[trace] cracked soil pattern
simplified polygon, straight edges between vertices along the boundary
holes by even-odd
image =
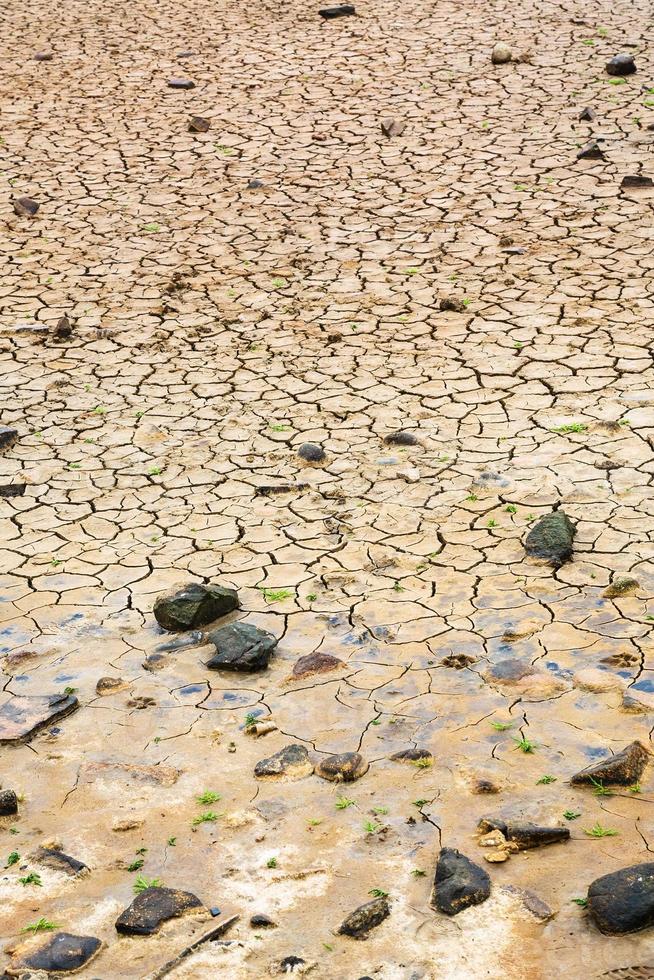
[[[207,942],[168,974],[177,978],[249,980],[281,973],[288,955],[305,960],[293,970],[319,980],[589,977],[650,961],[651,934],[604,937],[577,903],[593,879],[654,854],[652,777],[608,796],[568,783],[573,773],[637,739],[649,746],[654,722],[653,435],[654,431],[652,191],[620,187],[622,178],[650,171],[653,75],[645,41],[652,11],[641,3],[358,2],[357,16],[325,21],[302,3],[20,1],[2,10],[0,339],[2,420],[19,438],[0,453],[3,485],[27,484],[23,495],[0,498],[3,701],[74,692],[81,706],[22,745],[1,745],[1,785],[22,794],[18,816],[0,818],[1,862],[14,850],[21,859],[0,872],[3,966],[26,925],[44,917],[72,934],[97,936],[104,945],[84,977],[150,977],[217,921],[208,911],[170,921],[153,937],[118,935],[113,923],[133,899],[136,873],[197,895],[206,906],[240,918],[219,943]],[[244,619],[280,639],[268,670],[251,675],[206,669],[207,646],[170,643],[151,615],[156,596],[185,580],[237,588],[242,607],[219,624]],[[456,848],[489,871],[493,888],[489,900],[450,919],[428,905],[439,845]],[[474,835],[478,820],[490,813],[570,827],[571,840],[488,865]],[[305,746],[315,767],[331,753],[360,752],[370,769],[346,786],[311,775],[285,782],[254,778],[255,764],[290,744]],[[523,541],[536,519],[560,507],[576,525],[573,559],[558,570],[526,557]],[[335,930],[376,888],[388,892],[392,913],[361,943]],[[34,851],[50,840],[91,869],[77,878],[34,862]],[[292,679],[295,661],[317,651],[339,658],[323,672]],[[637,74],[612,80],[603,66],[623,49],[635,54]],[[556,914],[540,922],[507,885],[533,890]],[[429,749],[433,765],[390,760],[396,751]],[[513,47],[514,62],[493,66],[489,52],[499,39]],[[305,441],[324,447],[325,462],[305,463],[296,452]],[[580,147],[599,136],[606,159],[575,159]],[[639,583],[614,599],[602,596],[608,585],[628,575]],[[40,203],[34,218],[14,214],[13,197]],[[246,731],[247,715],[276,726],[259,738]],[[113,694],[96,695],[96,682],[106,676],[123,678]],[[399,429],[414,434],[414,446],[384,441]],[[599,840],[583,832],[597,823],[619,833]],[[211,121],[207,133],[187,131],[193,114]],[[52,328],[66,314],[73,334],[56,339]],[[251,927],[253,913],[269,914],[277,928]],[[390,118],[407,124],[388,138],[380,126]],[[191,91],[168,87],[171,77],[195,81]],[[41,874],[41,887],[18,883],[31,870]],[[208,807],[196,801],[207,789],[222,798]],[[498,793],[480,794],[478,780],[492,782]],[[578,121],[587,105],[598,118]]]

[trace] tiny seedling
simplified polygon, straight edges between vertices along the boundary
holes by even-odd
[[[144,858],[139,858],[130,863],[127,868],[128,872],[134,872],[139,871],[143,867],[144,863]]]
[[[512,504],[508,504],[505,509],[507,513],[513,514],[517,513],[517,507]]]
[[[511,729],[513,723],[504,723],[497,721],[492,721],[491,725],[495,730],[499,731],[503,731]]]
[[[174,836],[170,836],[167,841],[167,845],[172,847],[176,846],[176,837]]]
[[[373,719],[370,724],[376,726],[382,725],[381,724],[381,720],[378,716],[377,718]]]
[[[433,764],[433,760],[428,757],[424,757],[413,761],[414,766],[419,769],[424,769],[431,768]]]
[[[584,829],[584,833],[588,836],[595,838],[601,838],[613,836],[617,836],[619,833],[617,830],[609,828],[605,828],[600,825],[598,821],[591,829]]]
[[[48,920],[44,917],[42,917],[34,923],[31,923],[21,929],[21,932],[31,932],[35,934],[38,932],[60,928],[57,924]]]
[[[374,821],[365,821],[363,825],[364,830],[368,834],[372,834],[376,833],[382,829],[382,825]]]
[[[368,893],[369,894],[376,898],[382,898],[388,896],[388,892],[382,889],[378,888],[371,888]]]
[[[139,874],[134,883],[133,888],[135,893],[139,894],[149,888],[154,887],[162,887],[162,883],[160,879],[156,878],[150,879],[150,880]]]
[[[640,783],[636,782],[632,786],[628,787],[628,791],[633,794],[637,794],[641,792],[641,788]]]
[[[257,716],[252,713],[247,713],[245,717],[244,726],[247,729],[253,727],[257,722]]]
[[[571,902],[576,904],[582,908],[586,908],[588,904],[588,898],[572,898]]]
[[[151,233],[155,233],[160,231],[160,226],[157,222],[153,222],[143,226],[143,231]]]
[[[196,803],[203,805],[208,805],[216,802],[221,799],[221,795],[212,791],[204,791],[202,795],[196,797]]]
[[[23,886],[32,885],[38,886],[42,886],[41,878],[39,874],[35,872],[30,872],[29,874],[23,877],[19,877],[18,880]]]
[[[324,949],[330,952],[334,951],[334,946],[328,943],[324,942],[323,941],[322,945]]]
[[[372,808],[372,812],[379,815],[385,815],[389,813],[389,808],[385,806],[377,806]]]
[[[283,423],[269,423],[269,428],[273,431],[277,432],[281,432],[290,431],[290,426]]]
[[[271,281],[274,288],[279,289],[283,288],[287,285],[287,281],[281,277],[277,277]]]
[[[536,747],[536,743],[532,742],[532,741],[525,737],[519,738],[515,737],[513,739],[516,743],[516,749],[519,749],[526,754],[533,753]]]
[[[138,855],[143,855],[147,853],[148,848],[147,847],[143,847],[138,849],[134,852]]]
[[[53,558],[50,563],[51,566],[55,568],[62,564],[64,560],[60,559]]]
[[[308,820],[308,826],[310,827],[314,827],[320,825],[322,822],[322,820],[314,818]]]
[[[219,815],[212,811],[206,811],[205,813],[201,814],[194,818],[192,822],[192,826],[196,826],[200,825],[204,823],[212,823],[218,821]]]
[[[476,494],[472,493],[465,498],[466,503],[467,502],[477,502],[479,498]]]
[[[612,791],[604,786],[602,783],[592,777],[590,777],[591,782],[594,787],[594,796],[602,796],[609,797],[613,795]]]
[[[306,597],[307,601],[310,602],[315,602],[317,599],[317,594],[313,593],[309,593]]]
[[[545,775],[538,779],[536,785],[545,784],[549,784],[557,781],[557,777],[554,777],[550,775]]]
[[[551,428],[551,431],[562,434],[579,433],[587,431],[588,425],[584,423],[577,422],[575,423],[565,424]]]
[[[398,582],[400,581],[396,581],[393,586],[393,590],[396,592],[403,592],[404,590],[403,586]]]
[[[412,800],[412,805],[417,806],[415,807],[421,808],[426,805],[429,801],[428,799],[422,799],[420,798],[413,801]]]
[[[497,522],[493,519],[489,519],[487,523],[487,527],[489,528],[493,528],[497,527]]]
[[[268,859],[266,863],[266,867],[270,869],[274,869],[277,868],[278,864],[277,859],[276,857],[272,857]]]
[[[148,470],[149,475],[160,475],[162,472],[162,467],[158,466],[153,466]]]
[[[102,415],[106,413],[108,409],[102,406],[98,405],[93,409],[93,413],[95,414]]]
[[[569,810],[565,810],[563,813],[563,816],[566,820],[571,821],[576,819],[580,817],[582,813]]]
[[[293,597],[293,592],[287,589],[272,589],[262,588],[261,590],[265,601],[269,604],[285,600],[289,598]]]
[[[17,851],[12,851],[9,855],[7,859],[6,866],[8,867],[12,866],[20,861],[20,855]]]
[[[66,686],[64,689],[64,694],[68,696],[72,695],[76,693],[78,689],[74,687],[70,686]]]
[[[424,870],[415,868],[417,869],[412,869],[411,874],[414,878],[418,878],[425,877],[426,876],[426,872]]]
[[[355,805],[355,801],[345,797],[341,797],[335,802],[335,807],[340,810],[343,810]]]

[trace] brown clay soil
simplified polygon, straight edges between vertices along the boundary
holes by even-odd
[[[18,816],[0,819],[0,858],[21,857],[0,872],[2,964],[39,917],[104,944],[83,976],[148,978],[219,920],[206,911],[167,923],[152,938],[118,936],[114,920],[133,898],[136,874],[195,893],[207,907],[240,917],[219,943],[207,943],[168,974],[177,978],[262,978],[282,972],[288,955],[302,959],[293,972],[321,980],[591,977],[651,960],[651,934],[603,937],[576,902],[596,876],[651,857],[654,782],[607,797],[568,783],[573,772],[637,739],[649,744],[654,712],[653,437],[654,429],[652,191],[621,189],[622,177],[651,171],[654,78],[645,44],[651,11],[644,2],[357,2],[357,16],[323,23],[314,4],[12,0],[1,12],[0,252],[1,421],[19,433],[0,458],[3,485],[26,483],[25,495],[0,499],[3,701],[73,689],[81,707],[24,744],[0,747],[2,786],[21,794]],[[152,616],[154,598],[173,584],[191,580],[238,588],[243,619],[280,637],[270,668],[252,676],[207,670],[202,647],[183,646],[147,660],[167,640]],[[489,871],[494,889],[487,902],[449,919],[428,906],[439,845],[458,848]],[[571,840],[488,865],[474,835],[478,819],[491,812],[570,827]],[[281,782],[254,779],[254,764],[291,743],[305,746],[314,765],[331,752],[359,751],[371,768],[346,787],[314,776]],[[536,519],[560,506],[577,525],[573,560],[558,570],[525,557],[523,539]],[[334,934],[340,922],[374,890],[388,891],[392,914],[362,942]],[[91,868],[75,878],[35,862],[35,848],[50,840]],[[296,659],[319,650],[343,661],[329,673],[289,681]],[[634,53],[639,71],[613,85],[604,63],[623,49]],[[533,890],[555,913],[541,922],[508,885]],[[400,764],[388,757],[415,745],[432,751],[433,765]],[[608,583],[627,574],[638,580],[622,599],[602,597]],[[306,464],[296,454],[306,440],[325,447],[325,464]],[[15,215],[11,199],[25,195],[41,204],[35,218]],[[495,67],[489,53],[498,39],[510,43],[515,60]],[[579,147],[600,136],[605,158],[576,160]],[[259,738],[245,732],[248,713],[277,726]],[[387,445],[384,437],[402,428],[418,437],[415,446]],[[125,685],[107,697],[95,692],[102,676],[121,677]],[[57,340],[52,328],[66,313],[74,333]],[[401,135],[383,136],[382,119],[406,122]],[[191,114],[211,121],[207,133],[187,132]],[[597,823],[619,833],[599,840],[584,833]],[[507,660],[535,666],[531,673],[492,667]],[[277,928],[251,927],[253,913],[269,914]],[[171,76],[192,79],[192,91],[168,88]],[[222,797],[209,807],[196,801],[207,790]],[[496,795],[479,795],[480,778],[495,784]],[[595,122],[578,121],[585,105],[596,109]],[[42,885],[19,883],[34,870]]]

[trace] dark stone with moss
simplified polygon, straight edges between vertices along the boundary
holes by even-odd
[[[430,750],[423,748],[412,747],[396,752],[390,756],[391,761],[407,762],[412,763],[424,759],[432,759],[433,757]]]
[[[573,785],[593,784],[630,786],[638,782],[651,757],[645,746],[639,741],[635,741],[619,753],[590,766],[572,776],[571,781]]]
[[[453,916],[470,907],[484,902],[490,896],[491,882],[489,875],[484,870],[454,848],[443,848],[439,854],[430,904],[435,909],[449,916]]]
[[[532,557],[544,559],[557,569],[571,558],[573,549],[573,541],[576,531],[575,527],[565,513],[560,509],[542,517],[530,530],[525,541],[525,547],[528,554]]]
[[[203,908],[202,902],[192,893],[165,887],[149,887],[140,893],[116,920],[115,927],[119,933],[131,935],[150,935],[156,932],[163,922],[195,911]]]
[[[332,755],[321,761],[317,769],[317,774],[323,778],[335,782],[352,782],[358,779],[368,771],[369,763],[358,753],[352,752]]]
[[[283,779],[296,780],[313,774],[314,768],[309,758],[307,748],[298,744],[290,744],[271,756],[261,760],[256,764],[254,772],[255,777],[260,778]]]
[[[382,896],[360,906],[347,916],[336,931],[340,934],[349,936],[358,939],[366,938],[368,933],[380,924],[389,916],[391,911],[390,904],[387,897]]]
[[[607,874],[593,881],[588,890],[588,911],[594,923],[601,932],[607,935],[617,935],[635,932],[654,925],[654,863],[642,863]]]
[[[102,944],[100,940],[94,937],[73,935],[65,932],[59,932],[43,938],[40,945],[25,952],[17,951],[17,955],[12,961],[11,970],[39,970],[48,973],[72,973],[87,965],[100,949]]]
[[[610,585],[606,587],[602,594],[603,597],[612,599],[633,596],[640,590],[640,583],[634,578],[630,576],[624,576],[614,580]]]
[[[169,631],[179,631],[195,629],[209,624],[233,611],[239,607],[239,600],[236,590],[211,584],[190,583],[156,599],[153,611],[156,619],[160,626]]]
[[[207,641],[215,646],[216,653],[207,663],[208,668],[243,672],[256,672],[266,668],[278,641],[274,635],[247,623],[238,622],[217,629],[207,634]]]
[[[0,816],[15,815],[18,811],[18,799],[15,791],[9,789],[0,791]]]

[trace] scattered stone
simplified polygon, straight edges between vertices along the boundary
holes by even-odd
[[[466,311],[466,304],[462,298],[452,297],[445,297],[440,299],[439,308],[441,312],[450,311],[462,313]]]
[[[18,799],[15,791],[9,789],[0,791],[0,816],[14,815],[18,813]]]
[[[594,139],[583,146],[576,155],[576,160],[585,159],[594,159],[605,160],[606,158],[605,154],[599,143]]]
[[[112,831],[118,833],[127,832],[138,829],[143,826],[145,821],[142,819],[126,819],[116,822],[112,827]]]
[[[65,315],[59,319],[53,331],[53,337],[58,340],[68,339],[72,334],[73,330],[70,321],[66,315]]]
[[[308,482],[299,482],[297,483],[283,483],[275,485],[270,485],[266,484],[255,487],[255,496],[268,496],[305,490],[309,488]]]
[[[254,178],[248,181],[247,185],[248,189],[260,189],[264,187],[264,182],[259,179]]]
[[[79,782],[97,784],[104,779],[117,778],[136,783],[138,785],[145,784],[169,787],[175,784],[180,774],[178,770],[166,765],[142,765],[108,761],[106,762],[88,762],[79,767]]]
[[[612,599],[635,595],[640,588],[640,583],[634,578],[629,576],[625,576],[615,580],[606,588],[602,594],[604,598],[608,598]]]
[[[0,425],[0,451],[3,451],[12,447],[16,442],[18,438],[18,431],[12,427]]]
[[[63,931],[30,939],[15,948],[10,967],[12,973],[25,970],[35,970],[42,971],[46,974],[72,973],[84,967],[95,957],[103,944],[96,937],[72,935]]]
[[[573,547],[573,539],[576,533],[575,527],[565,513],[561,510],[557,510],[543,516],[530,530],[525,541],[525,548],[529,556],[543,559],[555,568],[559,568],[572,557]]]
[[[48,62],[53,60],[53,52],[39,52],[34,56],[34,60],[41,62]]]
[[[279,729],[273,721],[262,721],[264,722],[259,722],[249,725],[245,729],[245,734],[259,738]]]
[[[583,121],[592,122],[597,118],[596,113],[591,107],[586,107],[579,113],[579,121]]]
[[[326,653],[316,652],[299,658],[294,665],[292,672],[291,679],[296,680],[304,679],[319,674],[330,672],[339,668],[345,666],[344,662],[336,657]]]
[[[174,632],[198,628],[209,624],[233,611],[239,607],[238,595],[235,590],[212,584],[189,583],[183,586],[179,586],[160,596],[155,601],[153,611],[158,624],[167,630]]]
[[[15,214],[21,217],[35,217],[41,205],[34,200],[27,197],[22,197],[17,199],[13,199],[12,203]]]
[[[355,7],[350,4],[342,4],[337,6],[327,8],[323,8],[318,11],[319,15],[320,16],[325,19],[332,19],[344,16],[350,16],[355,14]]]
[[[486,871],[455,849],[446,847],[441,850],[438,859],[430,903],[431,907],[447,915],[453,916],[474,905],[480,904],[489,898],[491,890],[491,881]]]
[[[542,922],[547,921],[554,917],[554,911],[538,896],[530,890],[521,888],[515,885],[510,884],[502,886],[503,891],[518,898],[524,907],[528,911],[537,919]]]
[[[405,430],[399,430],[385,436],[383,441],[386,445],[407,446],[416,446],[420,445],[419,439],[413,432]]]
[[[389,757],[393,761],[414,763],[422,759],[432,759],[433,757],[432,752],[425,748],[413,747],[396,752]]]
[[[155,652],[163,653],[205,644],[204,635],[200,630],[194,630],[165,640],[155,648]]]
[[[197,116],[192,116],[189,121],[188,131],[192,133],[205,133],[210,130],[211,125],[210,121],[203,117]]]
[[[492,486],[499,488],[504,488],[509,486],[510,482],[508,479],[493,471],[485,470],[480,473],[474,480],[474,485],[484,488],[488,488]]]
[[[637,70],[633,55],[624,53],[614,56],[606,65],[606,69],[607,73],[613,76],[626,76],[635,73]]]
[[[18,484],[12,484],[0,485],[0,498],[11,498],[25,495],[26,484],[16,483]]]
[[[130,683],[119,677],[115,678],[106,676],[99,679],[96,684],[96,693],[100,696],[107,696],[115,694],[129,688]]]
[[[474,657],[464,654],[450,654],[443,658],[440,662],[442,666],[459,670],[465,669],[477,662]]]
[[[595,925],[605,935],[617,935],[635,932],[654,925],[654,863],[641,863],[602,876],[593,881],[588,890],[588,911]]]
[[[512,60],[512,50],[509,45],[504,42],[497,42],[494,46],[491,53],[491,60],[493,64],[498,65],[508,63]]]
[[[362,777],[369,770],[369,764],[357,751],[332,755],[321,761],[316,770],[318,775],[327,780],[335,782],[352,782]]]
[[[255,672],[267,668],[271,655],[278,642],[274,635],[247,623],[237,622],[209,632],[206,638],[208,643],[215,645],[216,653],[207,663],[207,668],[242,672]]]
[[[178,90],[189,90],[195,88],[195,84],[192,80],[179,78],[173,78],[168,80],[167,84],[170,88]]]
[[[542,622],[534,621],[527,621],[520,625],[507,624],[501,639],[501,643],[514,643],[520,640],[527,638],[542,629]]]
[[[299,967],[305,965],[306,961],[303,958],[292,955],[290,955],[281,960],[279,965],[282,973],[291,973],[295,972],[295,966]]]
[[[596,668],[584,668],[573,675],[572,682],[574,687],[580,690],[588,691],[594,693],[604,693],[613,690],[623,690],[626,684],[625,680],[612,672]]]
[[[381,924],[390,914],[391,910],[388,897],[382,896],[360,906],[347,916],[343,921],[337,931],[338,934],[345,935],[358,939],[364,939],[372,929]]]
[[[625,692],[623,695],[621,707],[626,713],[635,714],[644,714],[649,713],[653,710],[650,706],[638,700],[631,695]]]
[[[297,780],[307,777],[314,772],[314,767],[309,758],[308,751],[304,746],[297,744],[291,744],[283,748],[272,756],[260,760],[255,766],[254,775],[258,778]]]
[[[597,781],[603,785],[613,785],[630,786],[638,782],[650,759],[650,753],[640,741],[634,741],[619,753],[588,767],[572,776],[571,783],[575,785],[592,784]]]
[[[307,462],[316,463],[323,462],[326,458],[326,453],[322,447],[311,443],[303,443],[298,450],[298,456]]]
[[[275,922],[265,914],[253,914],[250,919],[250,925],[254,928],[273,928],[277,927],[277,923]]]
[[[40,846],[33,855],[33,860],[42,865],[74,877],[85,875],[90,870],[87,865],[63,852],[60,845],[53,843],[52,844]]]
[[[488,794],[496,794],[500,792],[500,788],[494,783],[491,780],[483,778],[477,778],[472,786],[472,792],[479,795]]]
[[[130,935],[151,935],[157,931],[163,922],[203,909],[202,902],[192,893],[166,887],[149,887],[140,893],[116,920],[115,927],[119,933]]]
[[[479,822],[477,830],[483,835],[501,833],[508,842],[515,845],[518,850],[523,851],[571,839],[569,828],[559,826],[551,827],[541,826],[528,822],[520,822],[504,821],[498,818],[482,818]],[[493,842],[490,846],[499,846],[498,842]]]
[[[509,860],[510,852],[506,846],[503,848],[499,848],[496,850],[489,851],[484,854],[484,859],[490,863],[503,863]]]
[[[402,120],[398,120],[393,118],[382,120],[381,125],[382,133],[389,138],[402,135],[406,127],[406,122]]]
[[[623,177],[620,186],[622,190],[648,189],[654,187],[654,182],[651,177],[643,175],[628,175]]]
[[[0,707],[0,744],[17,744],[27,742],[38,732],[48,725],[69,715],[79,707],[78,698],[72,695],[56,694],[44,696],[15,696]]]
[[[520,255],[525,254],[526,250],[525,248],[518,246],[513,246],[502,249],[503,252],[510,255]]]

